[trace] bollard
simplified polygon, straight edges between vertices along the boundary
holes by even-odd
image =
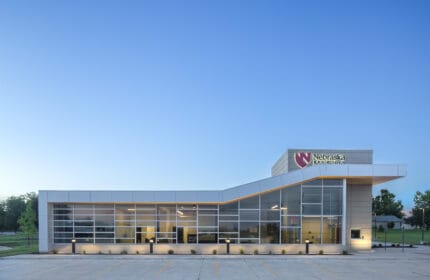
[[[226,241],[226,253],[229,254],[230,254],[230,239],[226,239],[225,243]]]
[[[75,250],[76,252],[75,248],[76,240],[74,239],[71,240],[72,244],[72,254],[75,254]]]
[[[306,247],[305,248],[305,252],[307,256],[309,253],[309,240],[305,240]]]
[[[150,254],[153,254],[153,246],[154,240],[152,239],[149,240],[150,250]]]

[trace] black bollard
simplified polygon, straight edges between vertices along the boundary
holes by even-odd
[[[153,245],[154,241],[152,238],[149,242],[151,243],[149,243],[150,245],[150,254],[153,254]]]
[[[76,252],[75,248],[76,240],[74,239],[71,240],[72,244],[72,254],[75,254],[75,250]]]

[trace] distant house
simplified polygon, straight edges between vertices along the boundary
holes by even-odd
[[[401,219],[393,215],[390,215],[386,216],[373,216],[372,219],[372,226],[378,228],[381,226],[385,228],[387,228],[389,223],[393,223],[393,229],[401,229],[401,227],[404,221]]]

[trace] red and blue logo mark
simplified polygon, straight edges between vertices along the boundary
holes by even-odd
[[[303,168],[310,164],[312,161],[312,154],[309,152],[296,152],[298,153],[294,153],[294,158],[295,162],[298,167]]]

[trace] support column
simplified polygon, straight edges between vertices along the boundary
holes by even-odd
[[[342,245],[345,246],[346,246],[346,242],[347,232],[346,234],[347,228],[346,224],[347,220],[346,218],[347,212],[347,189],[346,178],[343,179],[342,196]]]

